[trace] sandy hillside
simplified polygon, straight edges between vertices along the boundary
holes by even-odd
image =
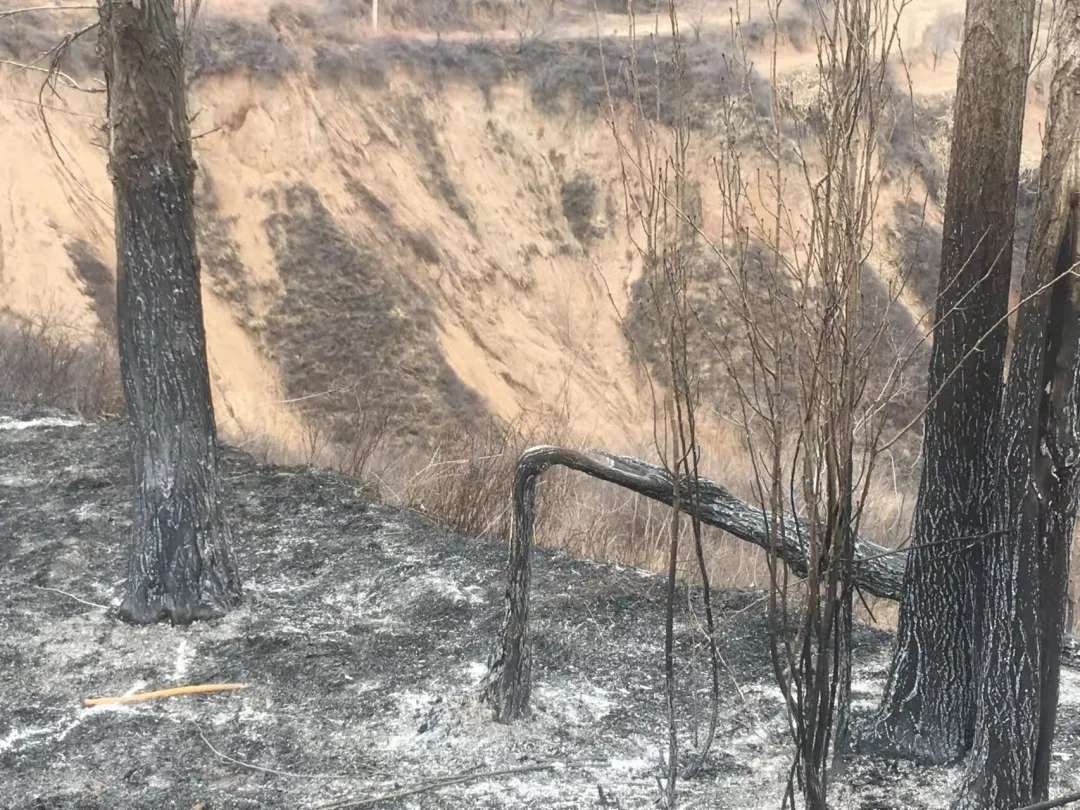
[[[266,13],[261,2],[220,0],[206,6],[194,52],[191,110],[200,168],[199,207],[207,323],[219,421],[233,440],[268,432],[286,444],[301,441],[304,420],[324,420],[341,434],[359,400],[388,402],[418,444],[496,416],[502,420],[547,413],[572,422],[581,436],[616,449],[636,450],[651,433],[652,401],[623,324],[640,269],[625,231],[618,156],[608,128],[596,113],[595,30],[625,37],[625,22],[615,13],[596,20],[578,3],[533,29],[534,49],[506,56],[522,30],[447,31],[440,51],[430,30],[391,28],[376,40],[363,30],[364,15],[343,15],[331,5],[290,1]],[[85,331],[111,327],[114,253],[101,127],[101,96],[68,89],[46,99],[51,144],[35,104],[41,76],[5,66],[0,72],[0,173],[7,203],[0,207],[0,285],[6,310],[26,318],[46,314]],[[914,92],[946,117],[956,61],[951,51],[932,61],[924,34],[955,5],[919,0],[908,10],[904,33]],[[880,228],[896,229],[896,211],[926,201],[932,181],[905,168],[882,194]],[[793,25],[782,41],[777,64],[783,78],[813,70],[815,54]],[[684,12],[706,46],[727,36],[728,11],[700,2]],[[0,42],[24,62],[46,33],[12,27]],[[586,222],[568,219],[565,190],[576,181],[593,189]],[[697,134],[692,160],[705,178],[717,134],[706,128]],[[84,54],[71,76],[83,88],[97,89],[92,60]],[[948,121],[937,120],[937,141],[924,147],[944,160]],[[715,190],[702,184],[705,231]],[[925,209],[930,234],[941,213],[932,198]],[[903,302],[914,319],[924,302],[906,292]],[[1029,131],[1037,135],[1041,109],[1035,98]],[[755,65],[769,62],[767,49],[755,46]]]

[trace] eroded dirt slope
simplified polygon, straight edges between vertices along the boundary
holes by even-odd
[[[607,93],[588,4],[573,4],[544,26],[500,28],[489,14],[484,32],[419,30],[416,15],[401,17],[385,38],[369,37],[361,9],[297,2],[273,6],[233,1],[207,7],[192,45],[192,128],[202,174],[198,195],[211,359],[220,422],[233,439],[268,433],[285,444],[301,442],[304,421],[315,415],[344,431],[360,397],[388,404],[415,446],[484,421],[548,412],[574,424],[579,436],[619,450],[635,451],[651,437],[653,404],[635,357],[628,334],[653,339],[622,322],[634,312],[639,267],[624,225],[624,197],[617,148],[601,115]],[[0,291],[6,311],[35,318],[44,313],[87,333],[112,321],[113,253],[109,188],[104,163],[101,96],[64,89],[46,102],[51,142],[35,104],[41,76],[8,66],[0,74],[0,177],[7,203],[0,207]],[[947,46],[931,60],[928,38],[949,10],[928,0],[910,5],[904,29],[919,131],[890,134],[888,181],[880,203],[881,259],[872,272],[880,290],[894,280],[889,264],[898,257],[921,267],[900,300],[896,330],[909,330],[931,298],[938,200],[955,54]],[[684,16],[693,33],[691,57],[699,126],[691,159],[700,178],[704,229],[715,231],[716,189],[708,181],[719,135],[708,113],[734,90],[728,12],[708,3],[687,3]],[[777,63],[783,78],[802,89],[817,57],[798,20],[784,25]],[[30,61],[65,24],[47,14],[48,25],[6,19],[0,46],[13,58]],[[604,14],[600,21],[617,100],[626,26],[619,14]],[[74,49],[69,70],[80,87],[100,91],[90,43]],[[750,13],[746,36],[759,76],[770,58],[759,18]],[[1037,156],[1039,101],[1033,97],[1031,156]]]

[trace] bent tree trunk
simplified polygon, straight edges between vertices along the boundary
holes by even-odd
[[[513,508],[504,619],[482,688],[482,696],[500,722],[510,722],[528,714],[531,680],[531,658],[528,630],[531,560],[535,514],[535,488],[538,477],[552,466],[562,466],[620,486],[670,506],[674,501],[675,481],[665,469],[637,459],[600,452],[543,446],[526,450],[517,464],[512,490]],[[685,481],[680,488],[679,509],[707,523],[769,551],[772,547],[769,529],[773,517],[767,512],[741,500],[720,485],[700,478],[694,497]],[[857,587],[867,593],[894,601],[901,597],[907,552],[891,550],[857,537],[855,541],[854,579]],[[774,552],[799,576],[805,576],[808,568],[805,538],[809,536],[804,520],[784,514],[778,518],[781,530]],[[1080,641],[1067,637],[1064,649],[1065,660],[1080,668]],[[951,542],[947,551],[956,557],[967,553],[981,541]]]
[[[975,659],[980,630],[983,567],[981,547],[960,558],[942,551],[941,540],[985,534],[990,529],[995,459],[986,449],[992,442],[1001,399],[1007,328],[1003,320],[1008,300],[1021,139],[1034,8],[1033,1],[968,0],[954,112],[953,135],[945,210],[935,332],[928,377],[928,393],[936,394],[925,413],[922,475],[914,520],[914,550],[907,559],[906,587],[901,602],[896,646],[886,691],[867,742],[884,751],[921,761],[942,762],[956,759],[970,747],[975,711]]]
[[[1001,424],[999,508],[996,518],[1005,535],[988,544],[988,599],[974,744],[958,808],[1004,810],[1046,800],[1058,700],[1060,649],[1067,595],[1069,556],[1080,484],[1080,284],[1076,271],[1080,153],[1075,139],[1080,127],[1080,0],[1068,0],[1063,11],[1058,65],[1052,85],[1038,199],[1023,285],[1025,303],[1020,307]]]
[[[186,106],[182,52],[172,0],[99,0],[100,32],[99,45],[108,89],[109,165],[114,190],[118,285],[118,319],[121,368],[130,427],[130,449],[135,503],[126,592],[120,611],[127,620],[146,624],[166,617],[177,624],[221,614],[238,603],[242,589],[230,547],[230,532],[223,513],[203,321],[193,208],[194,165]]]

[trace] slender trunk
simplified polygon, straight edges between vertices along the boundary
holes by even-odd
[[[1004,534],[987,548],[989,584],[985,649],[979,679],[979,704],[972,755],[958,808],[1003,810],[1046,800],[1058,697],[1059,672],[1067,593],[1069,553],[1080,485],[1080,279],[1076,275],[1080,153],[1075,140],[1080,124],[1080,0],[1069,0],[1063,14],[1062,49],[1052,88],[1036,212],[1023,286],[1024,303],[1020,309],[1002,416],[997,521]]]
[[[942,552],[940,542],[951,538],[982,535],[990,530],[995,464],[990,448],[1002,395],[1007,327],[1001,322],[1007,310],[1021,139],[1034,9],[1033,1],[968,0],[955,106],[936,319],[938,324],[929,369],[928,389],[932,395],[945,385],[925,413],[924,462],[914,523],[914,550],[909,556],[893,663],[883,701],[866,743],[919,761],[942,762],[956,759],[970,747],[975,717],[975,661],[980,640],[984,567],[981,543],[964,556]],[[946,384],[946,378],[985,334],[991,335]]]
[[[505,614],[499,642],[488,661],[488,672],[483,687],[483,699],[491,706],[498,721],[507,723],[528,715],[531,690],[531,653],[528,634],[532,536],[535,519],[535,494],[537,477],[550,465],[544,457],[533,459],[527,454],[518,462],[513,483],[512,498],[514,508],[510,532],[508,581],[505,597]]]
[[[664,783],[664,808],[676,808],[678,765],[678,743],[676,709],[676,688],[674,662],[674,619],[679,556],[679,534],[680,530],[679,511],[681,493],[675,488],[669,527],[669,543],[666,585],[664,653],[665,698],[668,725],[667,734],[667,756]],[[670,469],[678,470],[677,451],[673,450]]]
[[[173,5],[169,0],[100,0],[100,46],[108,89],[109,165],[114,188],[118,278],[118,317],[121,369],[129,418],[132,473],[135,501],[126,593],[120,612],[128,620],[146,624],[166,617],[177,624],[221,614],[240,601],[240,583],[230,546],[230,532],[223,513],[203,321],[193,207],[194,164],[186,106],[182,52]]]

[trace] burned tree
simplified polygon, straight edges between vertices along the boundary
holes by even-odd
[[[129,422],[134,511],[126,590],[120,613],[126,620],[145,624],[165,618],[181,624],[222,614],[240,601],[241,588],[223,507],[200,290],[200,266],[196,248],[193,195],[195,169],[186,103],[183,46],[173,5],[167,0],[99,0],[99,44],[108,92],[109,167],[114,190],[117,251],[119,346]]]
[[[975,738],[959,808],[1012,808],[1046,800],[1056,719],[1070,551],[1080,486],[1080,281],[1077,246],[1080,209],[1080,153],[1075,136],[1080,127],[1080,2],[1069,0],[1058,39],[1058,64],[1052,85],[1038,196],[1002,413],[998,459],[1001,476],[993,515],[1000,534],[988,543],[986,576],[989,587],[979,672]]]
[[[890,55],[896,41],[897,9],[881,0],[843,0],[820,9],[816,92],[811,115],[796,113],[782,94],[756,100],[749,76],[746,90],[731,94],[719,112],[728,136],[715,163],[722,203],[707,232],[697,211],[701,193],[687,180],[690,131],[681,34],[675,0],[657,5],[671,38],[649,55],[662,69],[641,71],[634,50],[635,14],[629,12],[630,55],[623,75],[631,88],[630,125],[621,126],[609,93],[610,124],[620,155],[628,230],[641,261],[645,305],[660,337],[649,373],[664,383],[664,395],[655,397],[654,445],[662,470],[625,459],[615,466],[628,483],[665,493],[672,508],[669,526],[664,664],[669,739],[662,783],[667,806],[675,803],[677,749],[673,600],[680,546],[680,513],[689,515],[705,617],[703,638],[711,645],[714,717],[719,656],[709,612],[707,567],[701,545],[700,523],[719,519],[705,504],[712,491],[698,480],[700,453],[696,407],[702,389],[696,272],[702,267],[701,252],[722,268],[719,296],[730,303],[731,323],[708,334],[714,345],[728,347],[733,334],[750,357],[741,416],[756,464],[754,484],[761,502],[750,522],[769,514],[770,557],[769,648],[787,713],[795,752],[788,788],[789,797],[802,792],[808,807],[826,808],[831,758],[848,747],[853,595],[852,560],[872,454],[862,454],[862,433],[877,433],[881,418],[863,418],[873,350],[882,333],[862,306],[863,275],[873,238],[881,133],[887,102]],[[506,622],[501,647],[494,655],[487,693],[500,718],[510,720],[527,709],[529,655],[527,640],[528,546],[535,478],[544,453],[524,457],[515,479],[516,508]],[[810,518],[797,524],[807,584],[796,607],[778,558],[789,479]],[[751,128],[760,139],[768,179],[750,192],[737,133]],[[793,185],[807,196],[809,215],[791,216],[787,191]],[[771,116],[751,127],[745,121],[767,103]],[[648,110],[641,98],[664,98],[664,114]],[[597,471],[595,460],[577,455],[578,469]],[[719,349],[721,366],[734,378],[729,352]],[[748,211],[756,205],[765,212],[752,228]],[[780,4],[770,1],[767,13],[776,21]],[[804,139],[792,146],[787,123]]]
[[[980,544],[960,556],[946,542],[955,538],[982,537],[991,531],[996,462],[987,450],[992,444],[1002,396],[1008,298],[1022,129],[1034,11],[1033,0],[1010,4],[984,0],[968,0],[956,98],[933,347],[928,377],[929,402],[924,416],[923,465],[893,663],[872,737],[874,744],[902,756],[928,762],[947,762],[963,754],[971,744],[975,712],[975,657],[981,626],[984,568]]]
[[[702,477],[676,479],[667,469],[637,459],[595,451],[582,451],[545,445],[527,450],[517,463],[513,485],[508,584],[501,636],[490,660],[482,694],[499,721],[511,722],[527,715],[531,690],[531,656],[528,633],[531,561],[537,480],[552,466],[562,466],[617,485],[664,504],[675,506],[706,524],[726,530],[737,537],[774,552],[800,576],[808,574],[808,537],[806,521],[762,513],[760,508],[740,500],[723,487]],[[898,599],[903,575],[903,558],[856,537],[854,579],[868,593],[890,599]],[[769,529],[776,524],[784,527],[777,537]]]
[[[790,515],[763,514],[760,507],[741,500],[721,485],[701,477],[695,484],[685,480],[678,481],[662,467],[633,458],[596,451],[583,451],[549,445],[528,449],[517,462],[513,486],[508,583],[503,624],[483,688],[484,698],[501,722],[511,722],[527,715],[531,688],[531,654],[528,637],[531,556],[536,512],[535,495],[538,479],[551,467],[561,466],[632,491],[666,505],[674,505],[678,488],[680,509],[695,513],[700,521],[774,553],[798,576],[805,577],[809,569],[806,519]],[[888,549],[859,536],[854,538],[853,583],[865,594],[896,601],[901,597],[908,550]],[[1062,660],[1071,667],[1080,669],[1080,638],[1066,636],[1062,646]],[[783,528],[777,536],[769,531],[774,524]]]
[[[515,477],[510,572],[505,621],[483,693],[500,720],[509,721],[527,712],[530,662],[528,643],[529,560],[536,479],[550,465],[566,466],[674,506],[761,547],[812,582],[847,564],[854,587],[903,602],[898,645],[883,704],[867,737],[871,746],[923,761],[952,761],[974,747],[962,809],[1015,807],[1046,794],[1060,663],[1080,664],[1078,640],[1063,636],[1067,556],[1079,489],[1074,470],[1080,439],[1080,326],[1080,290],[1072,272],[1076,261],[1074,145],[1066,136],[1080,125],[1072,109],[1080,57],[1067,50],[1055,86],[1055,110],[1043,170],[1043,191],[1007,391],[1004,381],[1008,302],[1022,124],[1033,20],[1033,3],[1007,8],[982,0],[970,0],[956,119],[924,438],[924,467],[916,510],[914,550],[886,550],[858,537],[857,510],[843,511],[853,494],[841,478],[837,513],[815,507],[812,491],[803,499],[807,517],[795,517],[795,497],[783,492],[755,506],[741,502],[720,486],[630,458],[549,447],[532,449],[522,457]],[[832,526],[848,533],[844,554],[824,556],[812,546],[815,534],[828,537]],[[850,447],[826,444],[824,452],[804,442],[808,454],[850,459]],[[795,296],[779,285],[769,298],[786,301]],[[824,175],[834,183],[847,167],[840,164]],[[798,306],[780,315],[792,319],[810,307]],[[730,217],[733,233],[741,233],[738,216]],[[1071,33],[1070,49],[1080,42],[1080,30]],[[831,660],[843,666],[842,649]]]

